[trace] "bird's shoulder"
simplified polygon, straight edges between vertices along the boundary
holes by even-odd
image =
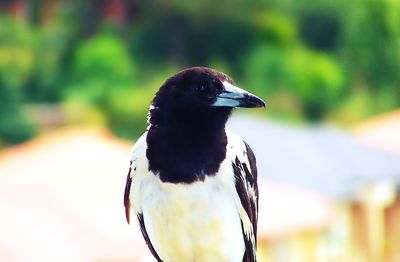
[[[128,172],[127,176],[126,181],[124,196],[124,202],[126,218],[128,223],[130,222],[130,211],[131,205],[130,196],[132,192],[131,188],[133,185],[133,178],[140,174],[144,172],[142,171],[148,170],[148,162],[146,156],[146,151],[147,145],[146,141],[147,133],[146,131],[135,143],[131,151],[130,156]],[[135,213],[137,213],[136,207],[134,209]]]
[[[245,168],[242,171],[243,175],[246,175],[246,180],[252,185],[256,182],[257,176],[256,158],[253,151],[248,143],[247,143],[239,136],[227,130],[226,132],[227,136],[227,154],[226,158],[232,162],[234,166],[241,166]]]
[[[148,165],[146,157],[147,142],[146,141],[148,131],[144,132],[135,143],[131,151],[130,158],[130,167],[133,169],[140,167],[142,165]]]
[[[227,142],[226,159],[235,164],[236,165],[244,165],[250,170],[249,174],[256,177],[257,176],[256,161],[255,156],[249,144],[244,141],[241,137],[233,133],[226,129]],[[248,179],[252,179],[249,176]]]
[[[246,144],[242,138],[236,134],[231,132],[228,128],[224,131],[226,132],[227,142],[227,158],[230,160],[235,160],[236,156],[240,158],[240,160],[246,161]]]

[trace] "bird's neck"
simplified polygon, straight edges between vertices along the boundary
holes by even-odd
[[[148,113],[148,121],[151,126],[160,126],[173,129],[176,128],[192,129],[195,131],[200,128],[201,129],[208,128],[206,129],[223,130],[229,116],[230,116],[232,109],[227,107],[207,107],[203,108],[189,107],[165,107],[161,106],[151,106]]]
[[[174,112],[174,116],[168,116],[169,122],[154,122],[150,125],[147,140],[148,147],[147,152],[147,157],[149,160],[149,169],[156,173],[158,173],[162,181],[176,183],[190,183],[198,180],[202,180],[208,175],[214,175],[218,170],[220,164],[225,157],[227,140],[225,130],[225,125],[230,112],[213,110],[202,112],[191,110]]]

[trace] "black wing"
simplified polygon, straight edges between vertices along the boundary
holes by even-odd
[[[246,250],[243,259],[244,262],[256,262],[257,260],[256,254],[257,236],[258,203],[258,192],[257,175],[256,160],[253,152],[247,143],[245,143],[246,149],[245,155],[248,158],[249,166],[245,162],[241,161],[236,156],[235,163],[232,163],[234,173],[236,190],[239,196],[242,206],[246,213],[251,224],[251,230],[246,232],[243,218],[241,218],[243,232]]]
[[[132,169],[130,165],[127,177],[127,179],[124,194],[124,203],[126,219],[128,224],[130,224],[130,208],[131,206],[129,198],[131,185],[132,181],[131,174]],[[132,162],[131,163],[132,165]]]
[[[139,213],[137,217],[138,217],[138,219],[141,231],[146,243],[152,254],[157,260],[158,262],[162,262],[162,261],[155,250],[150,240],[145,227],[144,221],[143,214]]]
[[[130,223],[130,208],[131,206],[129,197],[130,193],[131,186],[132,180],[131,171],[132,173],[132,161],[128,172],[126,184],[124,194],[124,199],[125,213],[128,224]],[[157,253],[154,248],[150,240],[145,227],[144,221],[143,214],[139,213],[137,216],[140,228],[143,236],[148,247],[152,254],[157,260],[157,261],[162,262],[162,261]]]

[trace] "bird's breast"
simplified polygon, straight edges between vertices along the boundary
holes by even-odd
[[[241,261],[245,250],[240,219],[236,205],[230,192],[217,176],[208,177],[203,181],[199,181],[189,184],[162,183],[157,176],[149,176],[141,182],[141,206],[148,235],[156,250],[164,261]]]

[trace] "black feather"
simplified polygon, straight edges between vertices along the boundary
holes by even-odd
[[[145,227],[143,214],[139,213],[137,217],[138,217],[138,221],[140,226],[141,231],[146,243],[152,254],[157,260],[158,262],[162,262],[164,260],[161,260],[159,256],[155,250],[150,240]]]
[[[129,198],[130,191],[132,179],[130,175],[132,170],[130,166],[129,169],[127,176],[125,189],[124,194],[124,200],[125,214],[128,225],[130,222],[130,208],[131,206]],[[131,163],[132,165],[132,162]]]

